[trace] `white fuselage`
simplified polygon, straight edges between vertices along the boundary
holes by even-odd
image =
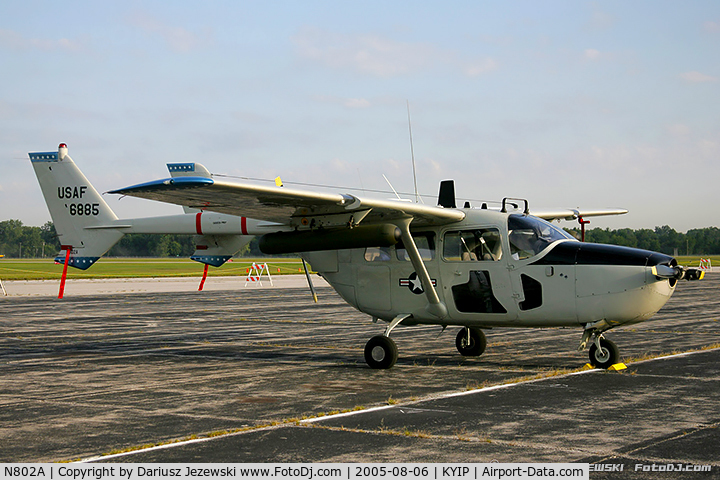
[[[412,233],[439,297],[448,310],[444,319],[427,312],[427,301],[401,243],[388,249],[358,249],[311,252],[302,254],[346,301],[362,312],[387,321],[403,314],[412,314],[403,324],[430,324],[487,327],[547,327],[578,326],[606,322],[608,327],[644,321],[658,311],[673,294],[675,281],[657,278],[651,271],[654,264],[674,261],[670,257],[647,251],[607,245],[584,244],[558,234],[557,228],[539,219],[532,219],[537,230],[549,229],[550,235],[543,243],[520,223],[529,217],[484,210],[467,210],[466,220],[448,226],[412,229]],[[535,239],[537,252],[531,249],[522,250],[523,237]]]

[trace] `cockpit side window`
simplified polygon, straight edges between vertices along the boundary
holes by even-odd
[[[433,233],[429,232],[424,232],[420,233],[411,233],[423,261],[433,260],[435,257],[435,237]],[[396,251],[397,259],[401,261],[411,261],[401,239],[396,245]]]
[[[502,255],[502,248],[499,230],[495,228],[480,228],[475,229],[451,231],[445,233],[443,245],[443,258],[448,261],[497,261],[501,259]]]
[[[368,247],[365,251],[364,257],[366,261],[371,262],[383,262],[390,261],[391,257],[391,247]]]
[[[522,260],[536,255],[544,250],[550,245],[556,241],[570,239],[574,240],[574,238],[562,230],[543,220],[536,217],[528,216],[517,214],[511,214],[508,218],[508,226],[509,240],[512,258],[516,260]]]

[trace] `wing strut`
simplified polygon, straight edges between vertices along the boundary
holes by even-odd
[[[421,282],[428,301],[427,312],[440,319],[445,318],[448,313],[447,308],[440,300],[432,284],[431,279],[409,229],[412,218],[406,218],[397,221],[396,225],[401,231],[403,243],[413,266]]]

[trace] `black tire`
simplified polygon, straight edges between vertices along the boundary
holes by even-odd
[[[486,337],[482,331],[477,328],[468,327],[459,331],[459,332],[456,338],[456,348],[461,355],[470,357],[475,356],[480,356],[485,350],[487,343]],[[470,341],[468,345],[467,330],[468,328],[470,332]]]
[[[383,335],[378,335],[370,339],[367,343],[364,350],[364,354],[366,362],[372,369],[389,369],[396,363],[398,356],[398,350],[394,341],[390,338]]]
[[[616,344],[610,340],[603,338],[599,340],[601,349],[599,351],[594,341],[589,351],[590,364],[597,368],[606,369],[619,362],[619,350]]]

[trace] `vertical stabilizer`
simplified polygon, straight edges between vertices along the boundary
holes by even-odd
[[[197,163],[174,163],[166,165],[172,178],[181,177],[196,177],[211,178],[212,176],[208,169],[204,165]],[[197,213],[201,211],[200,209],[194,208],[187,206],[183,206],[184,213]]]
[[[29,153],[30,158],[63,249],[70,251],[69,265],[83,270],[90,267],[122,237],[123,233],[117,230],[113,224],[118,219],[115,214],[69,156],[66,144],[60,144],[57,152],[43,152]],[[65,262],[65,252],[61,252],[55,260],[59,262]]]

